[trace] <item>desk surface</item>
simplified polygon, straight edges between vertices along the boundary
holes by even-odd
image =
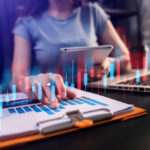
[[[149,150],[150,148],[150,98],[149,94],[139,93],[134,93],[126,92],[124,96],[124,92],[114,91],[106,91],[106,93],[102,91],[101,89],[100,94],[120,101],[132,104],[134,104],[138,107],[140,107],[144,108],[148,111],[148,115],[140,118],[129,120],[125,122],[121,122],[119,121],[107,124],[94,127],[86,129],[72,133],[62,135],[48,139],[30,143],[22,146],[16,147],[13,149],[18,150],[42,150],[40,149],[47,150],[58,150],[62,149],[67,150],[74,150],[72,149],[81,150],[85,149],[88,150],[108,150],[112,149],[117,150]]]

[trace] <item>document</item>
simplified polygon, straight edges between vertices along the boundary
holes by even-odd
[[[113,116],[115,116],[123,114],[134,111],[134,107],[135,106],[124,103],[102,96],[73,88],[72,90],[77,94],[77,98],[73,100],[63,101],[60,102],[60,105],[58,109],[53,109],[49,106],[45,105],[43,105],[39,102],[27,104],[25,103],[19,103],[19,105],[15,106],[15,102],[13,107],[13,105],[8,105],[8,107],[3,108],[3,112],[0,118],[1,122],[0,136],[0,140],[4,140],[28,135],[40,133],[41,129],[48,126],[52,128],[52,130],[55,125],[58,125],[64,123],[71,122],[70,118],[66,115],[66,113],[74,110],[78,110],[83,116],[85,118],[90,118],[95,116],[100,115],[106,114],[111,112]],[[26,97],[25,101],[29,101],[26,95],[24,94],[18,93],[20,94],[15,96],[19,96],[22,95]],[[44,123],[39,126],[38,125],[39,122],[43,122],[47,120],[49,120],[50,121]],[[4,94],[0,96],[4,97]]]

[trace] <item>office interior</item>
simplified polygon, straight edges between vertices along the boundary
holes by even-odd
[[[68,133],[64,135],[57,136],[51,139],[40,140],[35,142],[14,147],[8,147],[11,149],[22,149],[20,150],[29,149],[47,149],[51,148],[56,149],[61,149],[61,147],[64,149],[92,149],[96,150],[103,149],[117,149],[128,150],[132,149],[141,150],[148,150],[150,145],[149,143],[150,133],[149,127],[150,123],[149,112],[150,114],[150,93],[126,91],[106,90],[101,89],[98,93],[96,88],[91,91],[89,87],[88,91],[108,97],[113,99],[135,105],[142,108],[146,109],[148,114],[146,116],[131,120],[124,123],[120,122],[111,123],[106,125],[98,126],[83,130],[72,133]],[[150,1],[148,0],[86,0],[86,2],[98,3],[105,11],[110,17],[110,19],[121,38],[128,48],[129,50],[132,70],[143,69],[143,57],[148,58],[148,64],[147,69],[150,69],[150,65],[149,61],[150,57],[149,53],[146,52],[150,50]],[[21,11],[24,0],[0,0],[0,85],[2,88],[2,92],[5,93],[10,92],[11,75],[12,61],[13,60],[14,44],[12,31],[19,13]]]

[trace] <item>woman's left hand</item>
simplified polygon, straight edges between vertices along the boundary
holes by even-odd
[[[108,75],[110,71],[110,65],[111,63],[114,59],[115,58],[107,57],[103,62],[102,64],[95,64],[94,66],[95,76],[99,77],[97,78],[101,78],[105,75]]]

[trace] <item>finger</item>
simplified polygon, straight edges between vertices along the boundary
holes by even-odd
[[[26,77],[23,82],[21,87],[22,91],[26,93],[26,94],[29,98],[30,99],[34,99],[32,91],[31,87],[32,89],[32,85],[30,84],[29,77]]]
[[[57,109],[59,106],[58,99],[55,97],[57,96],[55,96],[53,101],[51,105],[51,106],[53,109]]]
[[[55,80],[56,87],[58,94],[59,99],[64,98],[65,98],[67,94],[66,91],[66,90],[63,79],[61,76],[61,75],[56,74],[54,77],[54,82]]]
[[[76,94],[72,91],[73,90],[67,89],[67,97],[71,99],[72,99],[76,98]]]
[[[36,82],[34,85],[35,85],[35,93],[34,94],[36,99],[38,99],[42,104],[46,105],[47,103],[46,96],[43,90],[42,85],[42,84],[37,81]]]
[[[58,105],[58,100],[55,95],[55,92],[52,91],[52,89],[46,86],[43,86],[43,89],[46,96],[49,104],[50,104],[52,108],[58,108],[59,104]],[[46,100],[46,99],[45,98],[45,100]]]
[[[51,106],[51,90],[47,85],[49,81],[48,76],[47,74],[41,74],[40,77],[42,84],[42,90],[45,95],[45,97],[43,101],[44,101],[44,103],[48,104],[48,102]]]

